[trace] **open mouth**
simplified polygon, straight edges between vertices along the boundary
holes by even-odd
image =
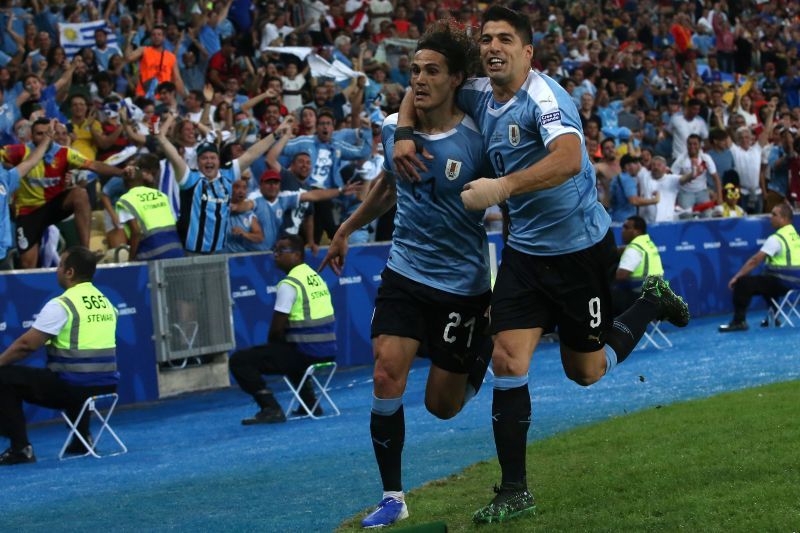
[[[503,68],[506,62],[498,57],[492,57],[487,60],[487,65],[490,70],[499,70]]]

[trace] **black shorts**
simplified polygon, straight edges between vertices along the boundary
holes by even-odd
[[[17,247],[20,252],[26,251],[34,246],[39,244],[46,228],[50,225],[56,224],[69,217],[73,212],[64,209],[63,205],[70,191],[64,191],[31,213],[24,215],[17,215],[15,222],[16,224]]]
[[[515,329],[544,328],[546,332],[558,327],[560,341],[569,348],[581,352],[591,352],[601,349],[614,321],[610,288],[615,274],[618,258],[613,234],[610,230],[602,240],[589,248],[568,254],[551,256],[537,256],[526,254],[505,245],[502,254],[502,261],[495,284],[491,312],[491,333]]]
[[[382,273],[382,283],[378,291],[371,327],[371,336],[388,335],[415,339],[423,343],[421,348],[436,366],[450,372],[462,374],[468,373],[477,355],[487,351],[491,354],[491,339],[488,334],[488,320],[487,311],[491,297],[491,291],[475,296],[458,295],[439,290],[417,282],[386,268]]]

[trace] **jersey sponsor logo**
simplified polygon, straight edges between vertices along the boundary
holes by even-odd
[[[462,164],[462,162],[448,159],[446,164],[446,168],[445,175],[449,181],[455,180],[459,176]]]
[[[520,144],[521,138],[520,128],[518,124],[509,124],[508,129],[509,141],[512,146],[516,146]]]
[[[544,125],[549,123],[556,122],[561,120],[561,116],[560,111],[555,111],[548,113],[544,114],[541,118],[541,124]]]

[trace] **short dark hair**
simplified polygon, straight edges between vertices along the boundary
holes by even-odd
[[[177,92],[177,90],[176,86],[173,82],[167,81],[159,84],[156,88],[156,93],[160,93],[161,91],[165,90],[169,92]]]
[[[75,279],[82,281],[91,281],[96,271],[96,267],[99,257],[86,247],[78,245],[70,247],[66,251],[63,266],[64,270],[71,269],[75,272]]]
[[[463,74],[463,81],[477,73],[479,62],[479,53],[474,40],[462,29],[457,26],[452,18],[434,22],[421,37],[416,48],[416,52],[423,50],[432,50],[443,55],[450,75]]]
[[[50,119],[43,117],[34,121],[31,125],[31,129],[36,126],[44,125],[49,126],[50,124]]]
[[[200,103],[205,103],[205,96],[204,96],[202,91],[194,89],[189,91],[189,94],[193,95]]]
[[[160,175],[160,159],[156,155],[152,154],[140,154],[137,159],[137,164],[140,168],[142,170],[149,172],[157,177]]]
[[[324,107],[318,110],[317,115],[317,117],[318,121],[321,117],[326,116],[330,118],[334,123],[335,125],[336,121],[336,117],[332,109]]]
[[[690,98],[687,103],[688,108],[689,107],[697,105],[698,106],[702,106],[702,102],[700,99],[694,98]]]
[[[601,141],[600,143],[601,149],[607,142],[611,142],[616,148],[616,142],[614,138],[612,137],[607,137]]]
[[[524,45],[532,45],[533,41],[533,37],[529,19],[523,14],[519,12],[497,4],[494,4],[485,11],[482,18],[481,27],[481,32],[487,22],[496,21],[504,21],[510,24],[518,34]]]
[[[702,138],[697,134],[690,134],[687,138],[687,142],[691,139],[697,139],[701,144],[702,146]]]
[[[709,138],[713,141],[721,141],[727,139],[729,136],[728,132],[722,128],[713,128],[709,134]]]
[[[776,205],[775,207],[778,211],[781,218],[791,221],[793,216],[793,212],[791,207],[787,202],[783,202]]]
[[[647,234],[647,225],[645,220],[641,216],[633,215],[635,216],[628,217],[627,220],[632,222],[633,228],[642,234]]]
[[[285,234],[280,237],[279,240],[284,240],[288,241],[289,245],[293,252],[303,254],[305,249],[305,240],[300,236],[296,234]]]

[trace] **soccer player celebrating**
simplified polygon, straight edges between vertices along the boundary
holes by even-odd
[[[528,386],[528,371],[532,354],[544,332],[558,326],[563,368],[570,379],[585,387],[596,382],[630,354],[651,320],[664,319],[683,327],[689,320],[688,308],[661,277],[649,277],[644,281],[642,297],[620,316],[613,319],[610,289],[617,260],[609,216],[597,201],[596,178],[586,150],[578,111],[567,92],[548,76],[530,69],[533,52],[531,29],[526,16],[496,4],[484,12],[479,42],[482,66],[488,77],[469,80],[457,93],[458,107],[470,113],[480,127],[497,179],[483,178],[467,183],[461,197],[467,209],[480,210],[506,201],[511,227],[491,301],[491,329],[495,337],[492,357],[495,376],[492,414],[494,437],[502,474],[502,482],[492,503],[474,513],[473,520],[478,523],[497,522],[536,510],[534,500],[527,488],[525,455],[531,408]],[[396,172],[413,180],[427,167],[417,156],[413,143],[398,139],[392,154]],[[417,121],[406,95],[397,125],[408,126]]]
[[[417,129],[408,128],[400,133],[424,146],[432,155],[430,171],[422,173],[419,183],[395,182],[392,160],[397,116],[392,114],[383,122],[382,137],[385,152],[384,175],[377,179],[364,203],[338,229],[321,267],[330,264],[338,275],[342,271],[350,234],[397,205],[391,253],[377,297],[371,332],[375,360],[374,389],[370,429],[384,491],[380,504],[362,522],[363,527],[387,526],[408,516],[401,481],[401,458],[405,431],[403,396],[409,370],[422,344],[432,360],[426,388],[425,403],[429,412],[442,419],[454,417],[482,384],[492,347],[487,330],[487,310],[491,294],[487,237],[482,222],[483,210],[466,211],[459,196],[465,184],[481,176],[492,173],[479,131],[473,121],[454,106],[455,90],[464,83],[478,59],[474,44],[463,31],[443,21],[429,30],[418,43],[412,66],[411,85]]]

